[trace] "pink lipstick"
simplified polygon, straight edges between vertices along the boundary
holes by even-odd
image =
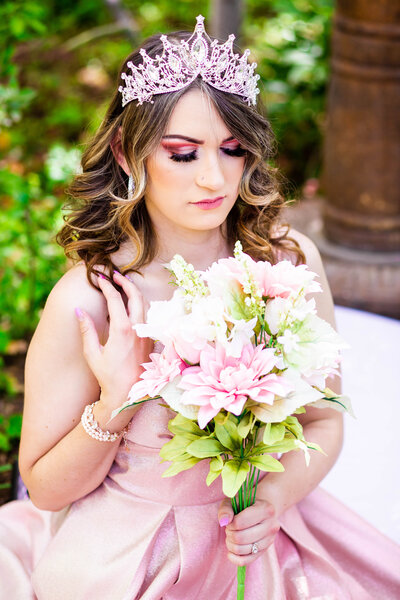
[[[205,199],[201,201],[191,203],[193,204],[197,207],[203,210],[208,210],[219,207],[222,203],[225,196],[221,196],[213,199]]]

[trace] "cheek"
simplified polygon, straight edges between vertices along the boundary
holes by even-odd
[[[153,163],[149,171],[149,177],[154,187],[176,189],[183,185],[183,186],[187,187],[187,179],[193,176],[190,169],[186,167],[184,170],[179,163],[175,163],[167,157],[160,157],[156,164]]]
[[[245,159],[238,160],[240,159],[236,159],[233,161],[231,160],[226,166],[225,170],[226,178],[236,189],[239,185],[244,171]]]

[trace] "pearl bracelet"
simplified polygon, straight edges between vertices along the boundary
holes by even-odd
[[[86,406],[82,415],[81,420],[82,425],[87,434],[93,438],[99,441],[106,442],[114,442],[123,435],[125,429],[120,432],[112,433],[107,430],[105,431],[100,428],[97,422],[94,417],[93,410],[94,406],[100,401],[98,401]]]

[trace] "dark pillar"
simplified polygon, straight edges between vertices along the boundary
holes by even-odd
[[[332,39],[332,73],[328,96],[327,126],[325,141],[324,174],[324,187],[326,198],[324,213],[324,226],[326,237],[336,244],[358,249],[386,252],[400,251],[400,2],[396,0],[337,0]]]
[[[239,39],[243,13],[243,8],[244,0],[211,0],[210,7],[211,22],[210,33],[214,36],[219,38],[225,41],[228,36],[232,33],[236,36],[236,42]]]

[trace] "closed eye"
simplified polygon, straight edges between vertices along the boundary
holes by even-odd
[[[197,150],[192,150],[194,151],[188,153],[182,154],[171,152],[169,158],[176,162],[190,162],[198,159]],[[246,154],[246,150],[239,146],[234,148],[221,148],[221,151],[225,153],[226,155],[236,157],[241,157]]]

